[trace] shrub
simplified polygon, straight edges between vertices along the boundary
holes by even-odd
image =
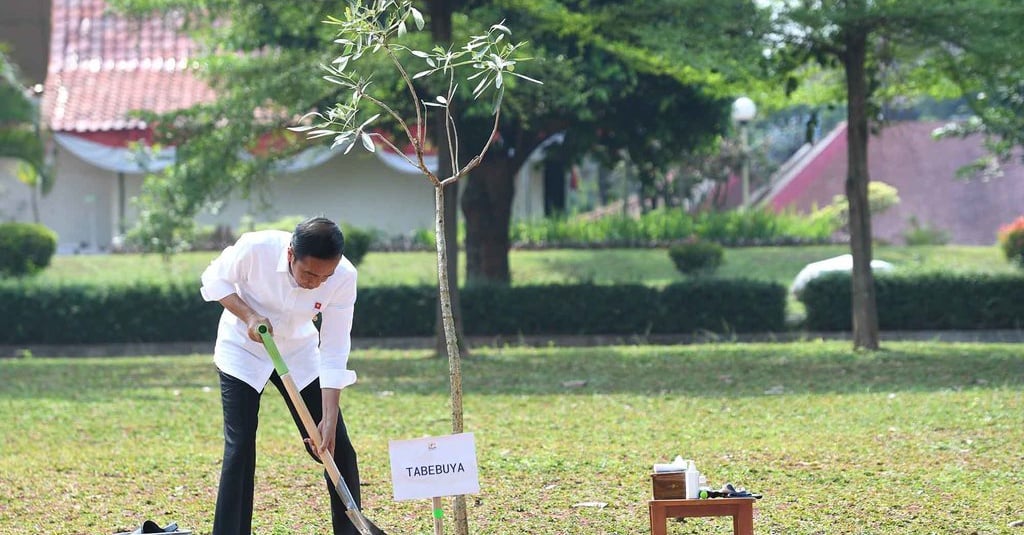
[[[345,224],[341,224],[342,229],[345,241],[344,252],[345,257],[354,265],[359,265],[369,250],[374,240],[374,236],[371,232],[352,226]]]
[[[877,181],[871,181],[868,185],[868,202],[869,213],[873,216],[879,215],[900,203],[900,199],[896,188],[883,182]],[[833,196],[832,208],[835,212],[838,219],[843,226],[848,225],[848,200],[845,194],[842,194]]]
[[[219,251],[234,243],[237,239],[230,226],[221,224],[222,225],[211,225],[198,228],[192,240],[191,249],[201,251]]]
[[[166,256],[181,252],[190,250],[198,229],[194,221],[180,221],[176,215],[160,211],[145,210],[140,213],[138,224],[127,232],[122,243],[115,248],[115,252],[141,252],[158,253]]]
[[[339,223],[343,233],[345,241],[344,256],[354,265],[359,265],[369,250],[374,240],[374,233],[343,223]],[[288,232],[293,232],[296,226],[307,218],[303,216],[288,216],[274,221],[252,225],[253,231],[264,230],[280,230]]]
[[[671,246],[668,252],[678,271],[689,276],[712,274],[723,263],[724,249],[716,243],[700,240],[692,240],[687,242]]]
[[[949,234],[941,229],[927,224],[921,225],[915,216],[910,216],[908,223],[910,228],[904,234],[904,240],[908,246],[931,245],[946,245],[949,241]]]
[[[23,276],[33,274],[48,266],[56,250],[57,237],[53,231],[40,224],[16,223],[1,223],[0,228],[0,276]]]
[[[802,215],[787,211],[779,213],[765,209],[738,210],[692,214],[680,209],[656,209],[643,214],[638,217],[616,213],[595,216],[555,217],[534,221],[519,221],[510,227],[510,240],[518,246],[565,247],[593,246],[636,247],[647,247],[658,244],[667,244],[693,236],[725,245],[758,245],[827,242],[838,227],[835,216],[821,217],[817,214]]]
[[[412,234],[411,241],[413,245],[426,249],[436,249],[436,244],[435,238],[436,234],[434,230],[419,229]]]
[[[1007,259],[1021,267],[1024,267],[1024,216],[1020,216],[1013,222],[1000,228],[998,234],[998,241]]]
[[[279,230],[288,232],[292,232],[298,224],[307,219],[307,216],[286,216],[276,220],[259,223],[254,223],[250,221],[243,221],[241,232],[271,230]]]

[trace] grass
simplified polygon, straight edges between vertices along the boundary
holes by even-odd
[[[513,284],[531,284],[592,282],[602,284],[622,283],[665,284],[681,279],[664,249],[596,249],[586,250],[511,251],[510,258]],[[91,281],[118,282],[138,280],[172,280],[195,283],[199,275],[216,253],[198,252],[177,255],[169,263],[155,255],[107,255],[57,256],[50,267],[38,277],[45,282]],[[841,245],[826,246],[733,248],[726,251],[724,264],[717,274],[723,277],[742,277],[779,282],[788,286],[802,267],[808,263],[849,252],[848,247]],[[875,257],[908,268],[959,271],[1012,272],[1015,268],[1004,259],[997,246],[930,246],[908,247],[880,246],[875,249]],[[435,254],[430,252],[390,253],[370,252],[360,267],[360,286],[411,284],[436,285]]]
[[[761,534],[986,534],[1017,533],[1010,525],[1024,519],[1016,494],[1024,483],[1024,358],[1018,345],[891,343],[876,353],[851,351],[848,343],[808,341],[804,343],[592,348],[480,348],[463,364],[466,430],[475,432],[482,493],[468,498],[471,534],[634,534],[646,532],[651,465],[680,455],[695,459],[713,487],[729,481],[765,495],[756,505],[755,532]],[[199,534],[209,534],[221,451],[219,393],[209,355],[153,357],[0,360],[0,488],[0,525],[4,534],[101,534],[134,528],[141,519],[175,520]],[[361,454],[365,513],[392,535],[431,533],[429,501],[395,502],[391,497],[387,440],[448,433],[447,363],[425,351],[357,350],[351,356],[361,382],[342,393],[346,422]],[[316,534],[330,532],[324,483],[302,448],[280,398],[272,389],[261,410],[255,525],[259,534]],[[695,519],[669,525],[672,534],[732,533],[727,519]]]

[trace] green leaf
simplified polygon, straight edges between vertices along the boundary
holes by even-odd
[[[409,7],[414,20],[414,22],[418,30],[422,30],[425,24],[423,15],[420,11],[413,7]]]
[[[364,148],[371,153],[375,152],[375,146],[372,140],[370,135],[364,132],[360,132],[360,139]]]

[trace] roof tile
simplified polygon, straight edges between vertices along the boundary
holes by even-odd
[[[141,129],[147,127],[142,121],[130,117],[130,111],[142,109],[162,113],[213,100],[214,92],[187,66],[200,52],[200,47],[181,30],[184,20],[179,13],[157,13],[147,18],[137,19],[112,13],[105,0],[53,0],[50,62],[43,97],[43,117],[52,130],[80,132]]]

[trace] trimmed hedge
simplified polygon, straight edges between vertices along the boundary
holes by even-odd
[[[1018,329],[1024,327],[1024,277],[1016,275],[929,273],[876,275],[875,286],[880,330],[935,330]],[[850,274],[846,273],[833,273],[810,281],[801,295],[807,311],[806,326],[810,331],[849,331],[851,324]]]
[[[475,286],[463,288],[461,296],[466,335],[599,334],[628,335],[690,333],[705,331],[722,333],[779,331],[784,329],[785,288],[778,284],[755,281],[710,279],[672,284],[662,289],[636,285],[599,286],[590,284],[506,287]],[[0,284],[0,317],[11,318],[0,332],[0,344],[49,344],[212,341],[215,337],[221,305],[202,301],[195,286],[143,284],[102,287],[78,285],[49,286],[9,282]],[[434,332],[436,289],[430,286],[409,287],[373,287],[360,289],[352,335],[359,337],[431,336]]]
[[[145,284],[118,286],[65,285],[55,286],[5,283],[0,285],[0,317],[8,318],[0,335],[0,343],[62,344],[124,342],[171,342],[215,339],[217,320],[222,309],[218,303],[203,303],[195,286]]]

